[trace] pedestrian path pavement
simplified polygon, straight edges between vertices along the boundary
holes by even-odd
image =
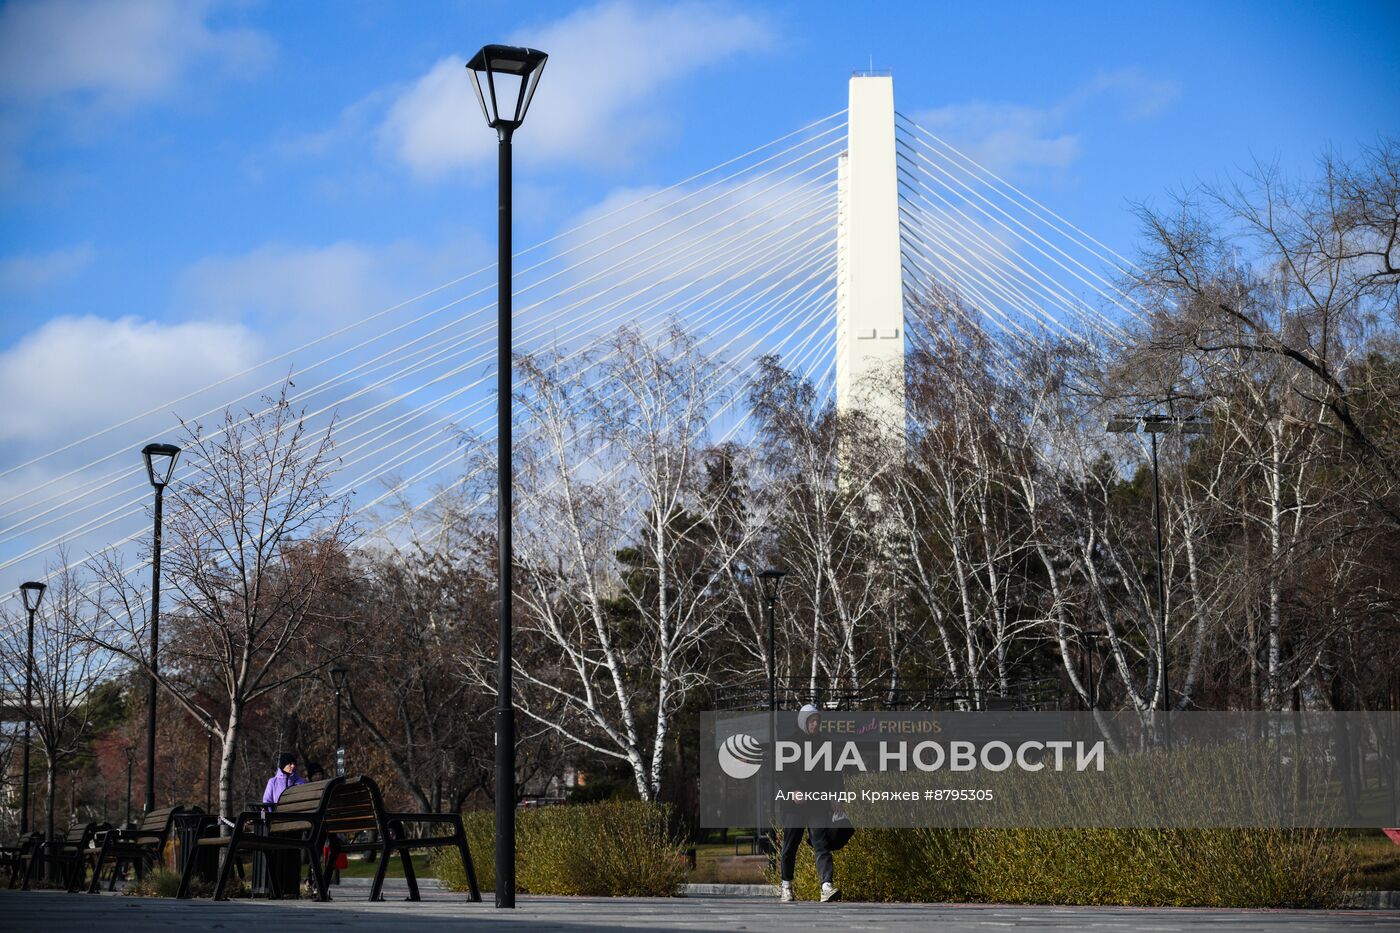
[[[745,897],[695,897],[664,899],[520,897],[515,910],[497,910],[488,899],[481,904],[466,903],[460,895],[432,891],[416,904],[401,900],[407,890],[395,886],[384,903],[369,903],[357,889],[343,890],[331,904],[311,901],[185,901],[40,891],[0,891],[0,930],[88,933],[175,930],[266,931],[279,928],[392,933],[399,930],[594,933],[613,931],[620,933],[774,931],[778,933],[860,933],[864,931],[963,933],[1004,933],[1008,928],[1105,933],[1200,931],[1204,933],[1319,933],[1326,931],[1400,931],[1400,911],[1277,911],[954,905],[777,903],[776,899]]]

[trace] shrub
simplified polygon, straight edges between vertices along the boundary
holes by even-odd
[[[563,895],[624,896],[678,896],[687,874],[682,843],[669,829],[669,807],[640,801],[608,801],[586,805],[557,806],[517,813],[517,890],[528,893]],[[490,811],[464,814],[464,824],[481,890],[494,889],[494,818]],[[454,891],[467,891],[466,874],[456,849],[441,849],[429,863],[443,885]]]
[[[1325,830],[1239,829],[861,829],[836,858],[837,882],[848,899],[882,901],[967,901],[1062,904],[1247,907],[1336,907],[1351,879],[1351,861],[1337,833]],[[819,889],[810,846],[802,846],[794,885],[799,898],[814,899]],[[778,883],[776,865],[770,872],[771,882]]]
[[[956,829],[861,829],[836,856],[837,882],[846,897],[857,900],[899,902],[926,902],[968,900],[975,887],[972,869],[972,831]],[[819,889],[813,854],[809,844],[799,848],[794,884],[797,895],[803,899],[816,899]],[[768,872],[770,883],[777,885],[780,880],[779,866],[774,862]]]

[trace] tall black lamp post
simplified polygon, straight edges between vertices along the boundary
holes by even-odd
[[[41,582],[30,581],[21,584],[20,589],[23,603],[28,619],[24,711],[25,719],[22,765],[23,770],[22,779],[20,836],[26,836],[29,831],[30,772],[31,764],[32,681],[34,662],[34,626],[35,616],[47,585]]]
[[[342,692],[348,679],[349,669],[339,662],[329,670],[333,685],[335,697],[335,741],[336,777],[345,776],[345,751],[342,744],[341,714]]]
[[[498,619],[498,663],[496,725],[496,795],[495,907],[512,909],[515,905],[515,738],[513,696],[511,687],[512,523],[512,415],[511,224],[512,194],[512,133],[522,124],[547,59],[546,53],[526,48],[486,44],[466,65],[488,125],[498,132],[498,565],[499,606]]]
[[[1208,433],[1211,428],[1210,420],[1197,415],[1179,416],[1156,413],[1137,415],[1122,415],[1111,418],[1106,425],[1108,433],[1136,433],[1140,431],[1150,435],[1153,482],[1153,516],[1154,520],[1157,604],[1157,638],[1159,646],[1157,661],[1158,694],[1157,707],[1165,714],[1170,708],[1167,659],[1168,633],[1167,629],[1163,561],[1163,540],[1157,435],[1165,433]],[[1164,734],[1169,742],[1169,727],[1164,719]]]
[[[150,622],[151,631],[150,662],[147,697],[148,702],[147,719],[146,778],[144,813],[154,810],[157,683],[156,673],[158,668],[160,574],[163,491],[170,481],[181,450],[176,445],[152,443],[143,448],[142,452],[149,481],[155,490],[154,509],[154,526],[152,550],[152,576]]]
[[[776,664],[775,611],[781,588],[786,572],[775,567],[759,572],[758,577],[764,602],[767,631],[767,663],[769,730],[770,740],[776,750]],[[773,796],[770,792],[770,829],[775,820]],[[755,832],[755,845],[766,836],[762,826]]]

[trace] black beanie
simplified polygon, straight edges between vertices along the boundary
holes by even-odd
[[[278,761],[278,771],[284,768],[289,764],[295,763],[297,757],[292,753],[287,752],[280,755]]]

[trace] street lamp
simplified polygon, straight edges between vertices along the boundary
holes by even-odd
[[[22,599],[28,618],[24,713],[25,715],[20,835],[25,836],[29,831],[29,810],[30,788],[32,699],[32,678],[34,662],[34,622],[36,613],[46,589],[46,583],[30,581],[21,584],[20,589]]]
[[[1085,681],[1086,701],[1089,712],[1095,712],[1097,708],[1097,687],[1094,671],[1094,656],[1098,639],[1106,635],[1086,628],[1080,628],[1078,634],[1081,648],[1085,662]]]
[[[160,574],[163,490],[169,483],[181,450],[176,445],[152,443],[143,448],[142,452],[149,481],[155,491],[154,510],[154,529],[152,551],[151,640],[150,668],[148,682],[145,812],[154,811],[155,753],[157,686],[156,673],[158,669]]]
[[[123,749],[127,759],[127,781],[126,804],[126,824],[129,828],[132,822],[131,816],[132,802],[132,777],[134,758],[136,750],[135,746],[128,746]]]
[[[206,813],[212,813],[212,737],[212,733],[206,732]]]
[[[758,574],[761,592],[764,599],[767,633],[767,662],[769,729],[770,740],[776,750],[776,672],[775,649],[775,608],[786,572],[780,569],[768,568]],[[761,826],[754,836],[756,841],[764,836]],[[772,806],[770,802],[770,818]]]
[[[345,775],[345,751],[342,745],[341,720],[341,702],[342,692],[348,679],[349,669],[338,662],[329,671],[333,684],[335,696],[335,734],[336,776],[340,777]]]
[[[767,654],[768,704],[770,712],[776,711],[775,631],[775,608],[786,572],[782,570],[770,568],[758,573],[762,595],[764,599],[768,641]]]
[[[1193,433],[1209,433],[1213,422],[1199,415],[1181,416],[1152,413],[1113,416],[1105,426],[1109,433],[1135,433],[1141,431],[1150,435],[1153,479],[1153,512],[1156,541],[1155,549],[1158,605],[1157,634],[1159,645],[1157,672],[1159,688],[1157,701],[1158,707],[1165,714],[1170,706],[1167,676],[1167,631],[1165,597],[1165,583],[1163,573],[1163,541],[1157,435],[1172,432],[1184,434]]]
[[[515,907],[515,740],[513,699],[511,687],[512,525],[512,424],[511,215],[512,206],[511,145],[513,133],[523,122],[548,56],[533,49],[486,44],[466,66],[488,125],[498,132],[498,585],[499,589],[497,706],[496,713],[496,863],[495,906],[502,909]]]

